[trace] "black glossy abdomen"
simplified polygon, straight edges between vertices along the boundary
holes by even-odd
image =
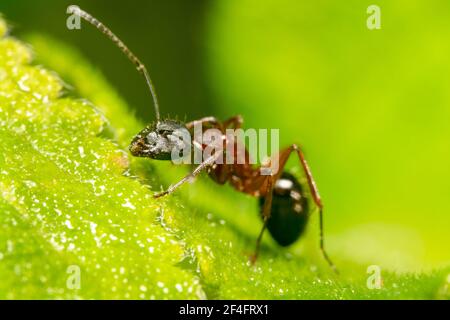
[[[276,242],[282,246],[287,246],[293,243],[300,237],[306,226],[308,218],[308,203],[302,191],[302,187],[294,176],[284,171],[282,176],[275,184],[273,192],[273,197],[271,211],[271,216],[266,227]],[[263,210],[264,200],[263,196],[260,200],[260,209]]]

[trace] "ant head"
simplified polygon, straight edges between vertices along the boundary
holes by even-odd
[[[163,120],[151,124],[145,128],[138,134],[134,138],[131,143],[129,149],[133,156],[142,157],[146,157],[159,160],[171,160],[173,150],[177,154],[181,151],[190,148],[190,139],[186,138],[189,133],[186,127],[182,123],[172,120]]]

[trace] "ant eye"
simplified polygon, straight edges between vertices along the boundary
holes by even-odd
[[[157,131],[159,135],[161,135],[165,137],[172,132],[171,131],[171,130],[164,129],[160,129]]]
[[[157,139],[157,134],[153,132],[152,132],[148,134],[147,137],[147,142],[150,144],[154,143]]]

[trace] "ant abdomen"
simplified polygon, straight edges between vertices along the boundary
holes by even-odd
[[[282,176],[276,181],[273,190],[273,195],[271,211],[271,215],[267,223],[267,228],[274,239],[280,246],[287,246],[295,242],[301,235],[305,229],[308,218],[308,203],[302,191],[302,188],[296,177],[289,173],[283,172]],[[262,211],[264,204],[264,198],[260,198],[260,207]]]

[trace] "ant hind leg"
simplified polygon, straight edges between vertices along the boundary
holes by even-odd
[[[338,274],[338,271],[336,267],[329,257],[325,249],[324,244],[323,218],[323,205],[315,182],[310,169],[303,153],[301,149],[298,145],[294,144],[288,149],[290,154],[294,150],[296,151],[303,169],[306,175],[309,187],[311,191],[312,196],[315,203],[319,209],[319,213],[320,245],[320,249],[324,258],[333,270],[334,272]]]

